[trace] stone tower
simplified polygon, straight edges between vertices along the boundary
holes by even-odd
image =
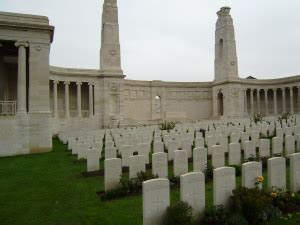
[[[104,0],[103,8],[102,21],[101,39],[100,62],[100,69],[102,74],[115,76],[118,75],[123,75],[123,72],[121,68],[120,46],[119,37],[118,11],[117,0]]]
[[[235,34],[233,20],[230,14],[230,7],[223,7],[217,12],[218,18],[216,25],[215,40],[215,82],[233,80],[239,78],[238,73],[238,65],[236,49]]]

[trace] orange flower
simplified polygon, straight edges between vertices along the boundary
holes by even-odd
[[[263,182],[264,180],[263,176],[258,176],[257,178],[258,182]]]
[[[275,192],[272,192],[271,195],[274,199],[275,198],[279,195]]]

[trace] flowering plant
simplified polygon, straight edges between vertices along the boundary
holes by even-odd
[[[258,176],[256,179],[255,186],[258,187],[259,187],[259,185],[263,183],[264,179],[264,177],[262,176]]]

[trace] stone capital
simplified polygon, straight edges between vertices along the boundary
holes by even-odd
[[[29,47],[29,43],[25,41],[17,41],[15,44],[16,47],[18,47],[22,46],[26,48]]]
[[[65,81],[64,84],[66,85],[70,85],[70,81]]]
[[[59,81],[57,80],[53,80],[53,84],[59,84]]]
[[[93,82],[89,82],[88,84],[89,86],[93,86],[95,84]]]
[[[76,82],[77,87],[78,86],[81,86],[82,84],[82,82]]]

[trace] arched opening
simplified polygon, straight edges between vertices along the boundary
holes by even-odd
[[[222,58],[223,56],[223,39],[220,39],[219,42],[219,57]]]
[[[161,110],[161,97],[158,95],[156,95],[154,99],[155,103],[155,112],[159,114],[160,114]]]
[[[222,92],[221,91],[218,95],[218,110],[219,116],[223,116],[224,114],[224,103],[223,101],[224,97]]]

